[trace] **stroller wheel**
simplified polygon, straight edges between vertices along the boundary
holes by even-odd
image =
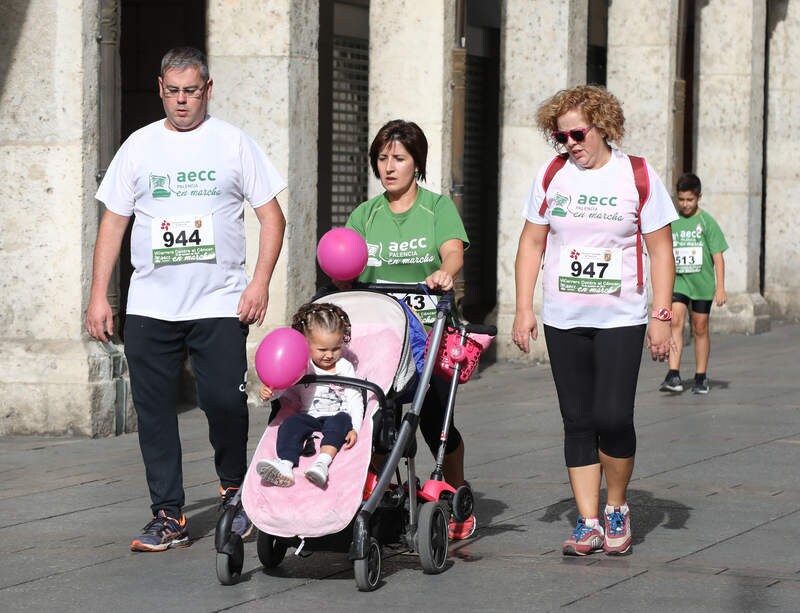
[[[358,559],[354,560],[354,572],[356,584],[359,590],[363,592],[372,591],[376,588],[380,579],[381,569],[381,549],[376,537],[370,537],[368,548],[367,555],[364,559]]]
[[[464,522],[472,515],[474,508],[474,497],[471,488],[467,485],[461,485],[455,492],[452,499],[453,517],[456,522]]]
[[[448,523],[449,513],[445,505],[439,502],[427,502],[421,506],[417,535],[417,547],[423,569],[426,574],[439,574],[445,569],[448,555]]]
[[[257,539],[257,549],[258,557],[264,568],[273,568],[279,565],[284,558],[287,548],[286,542],[280,540],[275,536],[259,531]]]
[[[223,585],[233,585],[239,582],[243,566],[244,550],[243,542],[239,539],[231,539],[229,549],[233,553],[218,552],[216,556],[216,569],[219,582]]]

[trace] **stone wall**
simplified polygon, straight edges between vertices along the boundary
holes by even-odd
[[[449,81],[449,61],[454,29],[454,3],[413,0],[370,0],[369,97],[369,143],[381,127],[393,118],[416,122],[425,134],[429,147],[428,152],[425,187],[439,193],[448,193],[450,182],[449,150],[451,129],[448,109],[450,104]],[[382,192],[381,185],[370,170],[369,197]]]
[[[3,5],[3,26],[0,30],[0,53],[4,59],[0,85],[0,214],[0,292],[3,298],[0,313],[0,432],[105,435],[114,432],[114,404],[99,399],[113,397],[115,384],[110,377],[101,383],[98,372],[111,370],[111,359],[96,350],[88,360],[83,330],[83,316],[91,275],[90,258],[98,218],[93,196],[96,185],[97,64],[97,5],[91,2],[43,3],[9,0]]]
[[[696,172],[703,183],[703,198],[701,205],[720,223],[730,248],[725,254],[725,283],[730,305],[715,310],[712,320],[712,331],[755,333],[769,328],[769,315],[764,300],[759,293],[759,259],[761,248],[761,224],[763,153],[764,63],[766,4],[744,0],[710,0],[698,6],[697,31]]]
[[[585,81],[587,18],[587,3],[582,0],[538,2],[541,10],[531,11],[529,0],[507,0],[504,5],[501,28],[501,117],[498,240],[498,287],[496,317],[499,332],[495,344],[498,358],[538,360],[546,359],[546,350],[541,329],[539,339],[532,344],[531,353],[525,356],[510,342],[510,331],[513,323],[515,306],[514,263],[520,233],[523,227],[522,208],[539,167],[555,154],[536,127],[535,116],[538,105],[559,90]],[[534,298],[536,316],[540,313],[541,294],[539,282]]]
[[[800,200],[800,169],[794,156],[800,125],[800,74],[797,69],[800,52],[800,2],[782,0],[770,3],[770,20],[767,31],[772,36],[769,51],[769,80],[766,140],[767,179],[766,186],[765,267],[764,294],[772,313],[777,317],[800,320],[800,302],[798,295],[800,284],[800,269],[797,265],[797,238],[800,234],[800,217],[797,204]]]

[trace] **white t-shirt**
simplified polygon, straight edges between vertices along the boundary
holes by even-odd
[[[293,404],[297,405],[303,411],[314,417],[330,417],[341,411],[347,412],[351,417],[353,429],[358,432],[362,424],[364,409],[362,394],[356,389],[351,387],[325,383],[311,385],[296,385],[284,391],[275,392],[274,398],[291,398]],[[320,369],[310,361],[306,373],[320,375],[332,375],[355,378],[355,371],[351,362],[343,357],[336,362],[336,372],[332,373]]]
[[[271,200],[287,186],[261,148],[240,129],[209,115],[194,131],[182,132],[167,130],[164,118],[133,132],[115,155],[95,195],[110,211],[123,216],[135,215],[131,238],[131,260],[134,270],[131,280],[127,306],[128,313],[172,321],[220,317],[235,317],[240,296],[247,284],[245,269],[244,199],[256,208]]]
[[[540,168],[525,205],[523,215],[529,222],[549,227],[542,274],[543,300],[542,323],[561,329],[580,327],[609,328],[643,324],[648,322],[646,287],[637,285],[637,211],[640,201],[628,155],[613,148],[609,162],[597,169],[584,169],[569,159],[553,178],[547,190],[547,209],[543,215],[538,214],[544,197],[543,178],[549,162]],[[678,217],[670,196],[654,169],[647,164],[650,187],[649,196],[641,212],[641,232],[646,234],[668,225]]]

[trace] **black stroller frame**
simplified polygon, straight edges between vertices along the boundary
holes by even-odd
[[[446,569],[449,541],[448,528],[451,514],[456,521],[465,521],[473,512],[473,494],[468,484],[455,488],[445,484],[442,472],[446,443],[453,416],[461,362],[455,362],[449,388],[440,445],[429,481],[421,488],[415,469],[416,435],[424,399],[434,372],[439,347],[449,326],[459,334],[463,346],[469,332],[496,336],[496,326],[460,322],[453,309],[454,293],[435,291],[408,285],[382,284],[355,284],[353,289],[390,294],[428,293],[439,296],[428,348],[410,408],[401,416],[402,405],[387,397],[381,387],[367,380],[334,376],[305,375],[298,384],[334,383],[360,389],[363,395],[373,393],[378,401],[379,441],[372,443],[388,452],[371,493],[362,503],[352,522],[352,539],[349,544],[348,557],[353,563],[356,586],[361,591],[373,591],[380,582],[382,562],[382,544],[400,544],[410,551],[418,553],[423,572],[436,575]],[[218,578],[223,585],[238,583],[244,558],[242,538],[230,531],[234,515],[241,506],[241,492],[237,492],[233,502],[220,517],[215,534]],[[297,554],[309,540],[312,550],[329,550],[331,542],[338,543],[336,550],[342,550],[349,526],[335,535],[306,539],[277,537],[259,531],[257,548],[259,559],[265,568],[273,568],[281,563],[289,546],[295,545]],[[407,481],[402,483],[400,463],[406,459]]]

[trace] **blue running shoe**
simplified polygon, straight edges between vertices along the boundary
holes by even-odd
[[[232,532],[239,534],[243,540],[252,534],[254,528],[253,524],[249,519],[239,500],[237,510],[234,516],[231,528]],[[223,490],[220,486],[220,493],[222,497],[221,508],[223,511],[227,509],[232,505],[238,504],[233,500],[240,488],[231,487]]]
[[[583,517],[579,515],[576,526],[569,539],[563,542],[562,547],[562,551],[563,555],[583,556],[603,549],[604,539],[603,529],[598,526],[587,526]]]
[[[177,547],[185,547],[189,545],[189,537],[186,519],[184,515],[177,519],[167,516],[165,511],[160,510],[157,514],[143,529],[143,533],[132,541],[130,547],[131,551],[148,552],[155,552]]]
[[[630,524],[630,513],[629,509],[623,512],[620,507],[608,507],[605,513],[605,532],[604,549],[607,554],[612,555],[621,555],[627,553],[630,549],[632,542],[632,536]]]

